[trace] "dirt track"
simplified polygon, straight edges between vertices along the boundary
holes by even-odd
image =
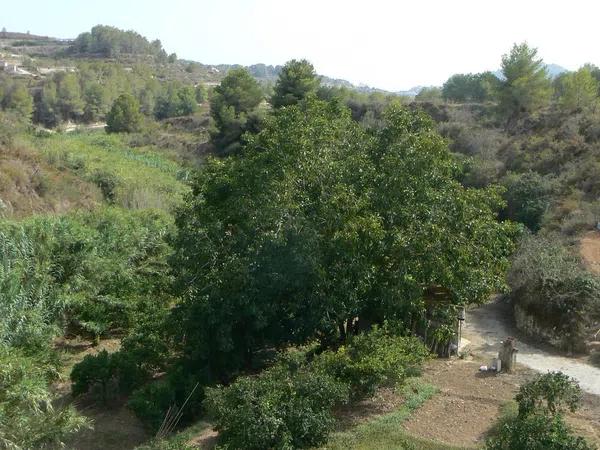
[[[463,331],[463,337],[468,340],[474,353],[490,358],[497,356],[500,342],[508,336],[519,336],[512,324],[509,307],[499,299],[471,311],[467,315],[466,325]],[[519,351],[517,357],[518,362],[539,372],[554,371],[560,371],[576,379],[584,391],[600,396],[600,369],[584,363],[575,359],[557,355],[525,342],[519,341],[517,345]]]

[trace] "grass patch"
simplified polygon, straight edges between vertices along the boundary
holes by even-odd
[[[153,439],[149,442],[135,448],[134,450],[195,450],[199,447],[188,444],[191,440],[213,428],[208,422],[201,421],[173,435],[163,439]]]
[[[108,135],[101,131],[90,131],[81,133],[59,134],[34,139],[33,143],[47,163],[62,171],[69,171],[90,182],[94,182],[98,173],[110,175],[115,181],[114,198],[110,202],[131,209],[158,208],[167,210],[178,204],[188,188],[184,180],[188,178],[188,171],[182,166],[167,155],[145,147],[133,149],[128,147],[123,137],[116,134]]]
[[[399,389],[404,399],[404,403],[394,412],[386,414],[347,430],[333,433],[323,449],[344,450],[351,448],[355,450],[407,450],[411,449],[428,450],[440,449],[451,450],[457,448],[411,437],[403,429],[401,424],[410,417],[411,413],[420,407],[430,398],[438,392],[438,387],[428,384],[417,378],[411,378]]]

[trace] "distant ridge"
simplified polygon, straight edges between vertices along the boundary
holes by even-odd
[[[559,65],[550,63],[552,64],[545,64],[545,68],[550,78],[553,79],[566,72],[569,72],[569,70]],[[502,80],[505,79],[501,69],[496,70],[492,73],[498,78]]]

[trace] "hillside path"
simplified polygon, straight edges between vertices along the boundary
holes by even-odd
[[[490,359],[497,356],[501,341],[507,337],[512,336],[517,338],[517,347],[519,351],[517,355],[517,362],[540,372],[555,371],[560,371],[576,379],[583,390],[592,394],[600,395],[600,369],[584,363],[576,359],[557,355],[532,344],[526,343],[518,339],[519,334],[514,327],[510,310],[510,306],[499,298],[489,303],[468,312],[462,336],[469,341],[473,352],[481,355]]]

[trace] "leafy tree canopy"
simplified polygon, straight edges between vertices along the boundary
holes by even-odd
[[[492,190],[465,189],[455,178],[458,168],[428,116],[393,106],[387,111],[383,128],[374,134],[361,128],[339,104],[308,100],[305,104],[282,109],[267,119],[263,132],[249,137],[241,155],[224,160],[208,160],[195,182],[186,207],[179,212],[174,267],[183,301],[176,314],[176,332],[184,336],[187,358],[213,375],[250,363],[253,351],[267,344],[301,342],[308,338],[335,336],[345,323],[357,317],[364,321],[380,321],[385,318],[409,321],[422,315],[424,290],[440,285],[449,292],[449,300],[456,303],[481,302],[493,291],[501,289],[515,226],[495,221],[501,198]]]

